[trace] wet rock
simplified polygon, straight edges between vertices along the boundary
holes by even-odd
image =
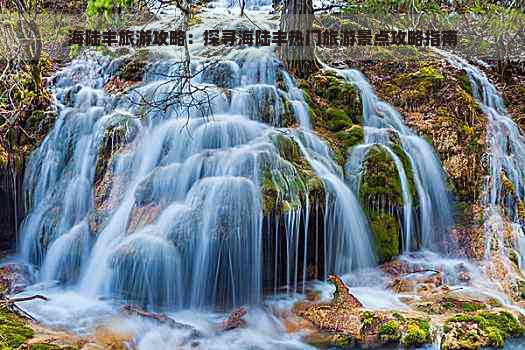
[[[311,334],[304,338],[305,342],[313,346],[317,347],[321,349],[336,348],[341,349],[351,348],[355,346],[355,340],[350,336],[345,335],[336,333],[322,332]]]
[[[473,315],[459,314],[448,319],[445,324],[442,345],[442,350],[470,350],[479,349],[482,347],[503,347],[506,338],[523,335],[525,330],[522,324],[514,315],[507,311],[499,311],[489,312],[483,311]]]
[[[16,264],[8,264],[0,267],[0,293],[9,294],[13,294],[21,291],[33,282],[31,269],[28,265]]]
[[[132,211],[130,221],[128,227],[128,232],[131,233],[147,225],[152,223],[157,218],[161,211],[161,207],[155,203],[151,203],[144,206],[135,206]]]
[[[223,88],[233,88],[239,85],[239,66],[235,62],[227,61],[222,61],[214,64],[211,68],[203,69],[201,78],[204,83],[211,83]]]
[[[328,281],[332,283],[336,288],[333,299],[332,303],[334,303],[347,306],[348,307],[360,308],[363,307],[362,303],[355,297],[350,293],[349,289],[343,281],[337,276],[332,275],[328,277]]]
[[[227,320],[226,320],[220,325],[219,330],[222,331],[226,331],[246,326],[246,322],[241,318],[247,314],[247,310],[243,307],[240,307],[232,312],[229,316]]]

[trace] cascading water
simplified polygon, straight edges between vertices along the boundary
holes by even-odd
[[[519,200],[523,201],[525,194],[525,144],[525,138],[520,132],[519,128],[509,115],[506,109],[502,98],[495,87],[483,72],[463,59],[447,52],[439,51],[451,64],[467,73],[471,84],[473,96],[478,102],[488,121],[487,132],[489,162],[490,168],[490,181],[487,185],[487,205],[494,209],[498,204],[510,210],[509,214],[516,220],[518,215],[516,205]],[[513,199],[510,204],[506,200],[503,188],[503,175],[509,179],[514,187],[517,200]]]
[[[411,253],[400,258],[406,265],[442,269],[445,282],[466,289],[460,275],[467,270],[473,278],[470,289],[494,296],[478,268],[461,259],[446,259],[434,253],[416,251],[416,230],[420,228],[423,248],[436,248],[452,223],[450,204],[439,162],[430,145],[408,128],[393,107],[378,99],[364,75],[354,70],[336,71],[359,89],[363,106],[365,143],[352,148],[345,171],[335,162],[331,148],[313,131],[303,93],[276,60],[271,48],[245,48],[226,50],[226,58],[192,78],[192,84],[205,89],[212,95],[210,109],[192,108],[186,111],[176,104],[163,111],[146,109],[140,99],[157,104],[171,91],[176,91],[178,82],[168,79],[181,68],[176,54],[163,47],[160,60],[149,63],[141,84],[122,95],[107,93],[103,88],[125,63],[125,58],[113,61],[95,54],[76,61],[55,77],[53,84],[59,116],[53,131],[32,156],[26,175],[26,190],[32,209],[24,224],[21,253],[25,260],[40,267],[40,282],[60,281],[61,286],[44,291],[52,296],[49,304],[28,303],[33,313],[48,324],[84,331],[95,327],[102,317],[114,317],[136,335],[136,348],[146,350],[188,345],[185,331],[122,318],[115,306],[128,301],[148,308],[161,308],[176,320],[193,326],[203,334],[198,343],[201,348],[309,349],[297,333],[287,334],[277,316],[268,310],[282,302],[288,314],[303,281],[340,273],[366,308],[388,310],[408,309],[400,295],[386,289],[385,275],[378,269],[364,269],[375,265],[369,226],[358,199],[363,164],[372,148],[383,150],[395,165],[401,186],[403,205],[403,250]],[[250,303],[246,329],[218,334],[214,327],[222,316],[201,309],[221,309]],[[250,24],[225,10],[221,1],[202,13],[207,28],[223,28],[227,15],[234,27],[243,28]],[[267,298],[264,310],[258,306],[267,291],[280,292],[285,288],[289,295]],[[191,70],[199,71],[206,62],[202,57],[193,58]],[[275,26],[269,14],[258,23]],[[198,56],[205,50],[197,44],[191,55]],[[251,9],[268,4],[260,2],[246,4]],[[33,288],[50,288],[47,282]],[[502,305],[508,301],[496,294]],[[310,193],[323,192],[318,199]],[[321,290],[327,285],[318,283]]]
[[[182,69],[179,61],[168,56],[145,67],[144,82],[124,95],[112,95],[104,92],[104,86],[125,62],[125,58],[114,62],[95,54],[75,62],[53,79],[59,117],[54,129],[31,158],[27,173],[26,188],[32,209],[23,227],[22,255],[26,261],[41,266],[40,280],[76,285],[80,293],[89,296],[113,296],[149,307],[178,308],[227,307],[261,302],[264,287],[278,289],[283,283],[291,290],[312,277],[306,273],[312,263],[323,269],[316,276],[347,273],[354,269],[373,266],[374,258],[367,221],[355,196],[343,181],[342,169],[334,162],[330,148],[311,131],[307,108],[301,92],[268,49],[243,48],[227,52],[227,58],[208,70],[204,69],[192,79],[192,84],[206,90],[206,95],[196,92],[197,98],[213,96],[207,113],[198,107],[184,108],[176,103],[163,111],[146,109],[140,99],[156,104],[177,88],[178,81],[168,79]],[[296,143],[306,162],[324,185],[324,204],[310,200],[307,186],[301,183],[296,166],[283,155],[282,145]],[[268,181],[281,189],[281,200],[289,206],[279,214],[262,212]],[[310,218],[319,215],[313,204],[323,206],[324,225],[316,225],[315,235],[309,228]],[[277,129],[283,126],[286,112],[294,116],[301,125],[299,130]],[[272,260],[276,270],[266,274],[262,261]],[[206,62],[193,59],[191,69],[198,73]],[[285,91],[277,87],[280,77],[284,80]],[[96,72],[95,80],[84,72]],[[111,159],[104,153],[109,144]]]
[[[376,144],[386,151],[395,164],[400,178],[403,201],[403,248],[405,252],[410,251],[417,247],[414,231],[416,227],[412,215],[414,208],[414,200],[411,196],[407,175],[407,171],[411,171],[416,189],[419,209],[419,228],[421,232],[421,242],[420,247],[436,249],[447,240],[449,231],[453,222],[451,203],[440,162],[431,146],[422,138],[413,133],[404,123],[401,115],[390,105],[379,99],[370,84],[361,72],[354,70],[337,70],[329,68],[355,86],[359,91],[363,107],[363,119],[365,138],[365,144],[352,149],[346,169],[354,188],[358,190],[359,174],[368,151]],[[404,169],[400,156],[408,157],[411,169]],[[399,138],[398,145],[400,150],[396,152],[396,143],[395,138]],[[393,141],[391,133],[395,133]]]
[[[503,216],[508,216],[512,222],[511,229],[512,233],[516,238],[517,251],[523,260],[523,233],[522,228],[523,222],[520,216],[520,207],[523,203],[525,192],[525,138],[521,133],[519,128],[507,112],[502,98],[497,89],[483,72],[467,61],[453,54],[439,50],[438,52],[442,55],[454,66],[465,71],[469,78],[473,95],[487,118],[487,153],[489,161],[489,176],[485,182],[485,194],[484,199],[486,235],[485,256],[489,260],[495,237],[499,247],[505,255],[509,256],[505,242]],[[512,188],[510,193],[505,187],[505,181],[510,182]],[[511,271],[510,267],[506,266],[507,270]]]
[[[372,266],[374,262],[374,254],[372,249],[371,236],[366,218],[354,193],[344,182],[341,169],[334,161],[329,147],[318,136],[311,132],[307,106],[301,91],[296,88],[289,76],[285,73],[285,79],[297,119],[301,127],[295,134],[295,138],[308,162],[325,184],[326,198],[326,208],[324,229],[326,250],[325,263],[325,272],[340,274],[351,271],[357,268],[359,269]]]

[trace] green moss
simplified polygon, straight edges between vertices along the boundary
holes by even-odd
[[[396,74],[389,83],[385,84],[385,91],[387,95],[401,99],[407,106],[412,106],[434,98],[434,94],[441,86],[444,80],[444,76],[434,67],[425,62],[420,65],[418,71]]]
[[[475,312],[485,308],[486,307],[482,304],[473,303],[467,302],[465,302],[461,304],[461,306],[464,312]]]
[[[11,312],[0,309],[0,350],[6,350],[17,349],[27,340],[33,336],[33,330],[28,326],[17,316]]]
[[[272,140],[278,151],[283,163],[279,163],[275,164],[275,160],[263,163],[261,171],[261,189],[263,200],[262,204],[264,213],[268,214],[274,211],[279,211],[283,212],[297,209],[306,204],[307,195],[311,203],[322,203],[324,200],[324,184],[314,173],[304,158],[298,144],[292,139],[284,135],[278,134],[272,135]]]
[[[485,335],[488,339],[489,343],[490,346],[503,347],[505,340],[505,336],[503,332],[499,329],[498,328],[493,326],[489,326],[484,329]]]
[[[353,345],[353,339],[351,336],[337,333],[316,333],[308,336],[304,339],[307,343],[318,348],[323,349],[347,349]]]
[[[486,346],[495,346],[499,347],[503,346],[506,338],[514,336],[520,336],[524,334],[524,328],[516,318],[510,313],[505,311],[495,312],[490,312],[484,311],[474,315],[468,315],[462,314],[456,315],[447,320],[444,330],[446,334],[452,329],[451,325],[454,323],[476,324],[486,339]],[[460,343],[467,343],[469,340],[468,333],[457,332],[459,333],[457,341]],[[462,324],[459,328],[465,328]]]
[[[332,107],[328,107],[325,112],[326,119],[328,120],[327,125],[329,130],[334,132],[339,131],[343,129],[350,128],[353,124],[346,111],[342,109]]]
[[[381,195],[385,196],[388,201],[397,206],[402,206],[403,202],[400,179],[394,162],[386,151],[376,145],[375,147],[371,148],[364,163],[364,167],[363,183],[360,192],[360,196],[366,199],[367,196],[376,196]],[[411,171],[405,170],[410,186]],[[404,169],[411,169],[409,164],[404,165]],[[393,145],[394,153],[399,151]],[[400,153],[405,157],[403,150],[399,150]],[[412,196],[414,197],[415,193],[411,187]],[[399,159],[404,163],[403,157]],[[409,162],[407,157],[406,161]]]
[[[394,320],[391,320],[381,325],[379,329],[379,335],[381,340],[384,344],[397,342],[400,340],[401,336],[400,325],[398,321]]]
[[[373,231],[375,246],[375,251],[379,262],[381,263],[389,261],[399,254],[400,247],[399,246],[399,234],[400,230],[398,220],[393,216],[385,212],[376,212],[368,210],[369,217],[372,233]]]
[[[272,141],[277,148],[281,157],[286,160],[292,163],[297,164],[303,162],[303,157],[299,145],[290,138],[280,134],[276,134],[272,136]]]
[[[364,311],[360,316],[360,320],[364,328],[367,328],[373,325],[374,321],[374,315],[373,313],[369,311]]]
[[[336,133],[336,137],[342,144],[342,145],[346,151],[355,145],[360,144],[364,142],[364,130],[361,126],[357,125],[350,126],[350,128]]]
[[[428,320],[415,319],[411,319],[407,321],[405,330],[403,335],[401,339],[402,344],[407,347],[417,347],[425,344],[430,341],[430,326]]]
[[[361,121],[362,108],[360,98],[358,93],[352,85],[348,83],[342,78],[337,76],[332,72],[321,72],[311,77],[311,93],[315,96],[317,100],[323,100],[323,107],[326,106],[325,113],[321,113],[325,121],[330,120],[329,108],[343,110],[354,124],[359,124]]]
[[[469,78],[467,74],[465,73],[463,73],[456,77],[462,89],[466,91],[469,95],[472,95],[472,86]]]
[[[524,328],[516,318],[510,313],[505,311],[498,312],[500,313],[492,312],[481,312],[480,317],[484,320],[483,324],[483,328],[488,327],[495,327],[501,330],[505,335],[512,336],[519,336],[524,334]]]
[[[359,195],[361,201],[365,203],[366,210],[375,240],[376,253],[380,262],[384,262],[389,260],[398,255],[400,249],[399,242],[399,236],[400,228],[398,218],[388,212],[387,207],[394,206],[398,208],[398,212],[402,212],[403,203],[403,199],[400,179],[395,164],[388,153],[382,148],[376,146],[371,148],[363,165],[363,182],[360,188]],[[386,207],[378,208],[371,202],[379,200]]]

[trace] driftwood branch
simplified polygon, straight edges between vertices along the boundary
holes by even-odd
[[[178,322],[166,315],[161,313],[150,312],[146,311],[135,305],[126,305],[121,309],[124,313],[136,315],[144,318],[151,319],[162,324],[165,324],[173,328],[180,329],[184,329],[193,330],[195,329],[191,326]]]
[[[42,295],[33,295],[33,296],[14,298],[8,298],[4,297],[4,299],[0,301],[0,306],[10,305],[19,302],[29,301],[33,300],[38,299],[46,301],[50,301],[48,300],[50,299]]]
[[[36,295],[24,297],[13,298],[9,298],[1,293],[0,295],[0,308],[7,308],[13,312],[32,321],[36,322],[36,319],[31,315],[16,305],[16,303],[21,302],[34,300],[38,299],[39,300],[49,301],[49,299],[42,295]]]
[[[126,305],[122,307],[122,311],[127,314],[135,315],[144,318],[153,320],[162,324],[165,324],[173,328],[190,330],[198,336],[198,331],[193,327],[176,321],[165,314],[146,311],[135,305]],[[241,318],[246,315],[247,311],[244,307],[240,307],[232,312],[227,319],[216,327],[216,330],[220,332],[226,331],[242,327],[247,323]]]

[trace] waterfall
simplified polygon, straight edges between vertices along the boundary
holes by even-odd
[[[402,162],[397,154],[388,146],[384,144],[378,144],[377,146],[384,150],[394,162],[400,179],[403,203],[403,229],[402,244],[405,252],[408,251],[412,243],[412,237],[413,223],[412,219],[413,207],[413,199],[410,190],[410,185]],[[376,144],[374,143],[366,143],[366,144],[354,146],[351,153],[345,169],[349,181],[355,193],[359,193],[364,162],[369,152]],[[367,128],[365,128],[365,137],[367,132]]]
[[[490,181],[487,185],[487,204],[494,209],[498,205],[506,206],[503,190],[502,174],[506,176],[512,183],[518,200],[523,201],[525,194],[525,185],[524,181],[525,175],[525,138],[520,132],[519,128],[509,115],[506,109],[502,98],[497,89],[483,72],[463,59],[447,52],[439,51],[454,66],[465,71],[469,78],[472,88],[472,93],[487,118],[488,123],[487,130],[488,151],[490,170]],[[511,210],[517,220],[517,212],[512,208],[506,208]]]
[[[377,145],[386,151],[395,164],[400,178],[403,201],[403,250],[407,252],[417,248],[415,244],[415,225],[412,215],[414,208],[414,200],[411,196],[407,176],[407,171],[411,171],[415,184],[419,209],[419,228],[421,232],[422,247],[437,249],[439,244],[445,241],[453,221],[451,200],[448,194],[445,178],[440,162],[433,149],[424,139],[413,132],[406,126],[401,115],[390,105],[378,98],[370,84],[362,73],[354,69],[340,70],[328,68],[344,78],[359,90],[363,111],[365,138],[365,144],[355,147],[351,151],[346,169],[348,174],[352,175],[359,174],[367,153],[371,146]],[[393,132],[399,139],[399,146],[410,162],[410,169],[404,169],[398,155],[393,147],[396,142],[390,137]],[[357,190],[356,180],[349,180],[354,183],[353,187]]]
[[[326,198],[325,229],[325,243],[328,248],[325,260],[325,274],[342,274],[356,268],[363,268],[372,266],[375,260],[372,248],[371,235],[365,215],[354,193],[344,181],[340,167],[334,161],[330,150],[326,143],[311,131],[307,106],[301,91],[296,88],[287,73],[285,79],[294,108],[295,114],[301,128],[295,132],[295,138],[308,162],[325,184]]]
[[[126,63],[126,57],[114,61],[95,53],[74,61],[54,77],[52,86],[59,115],[54,128],[31,157],[26,173],[25,191],[32,207],[23,225],[20,253],[27,262],[41,267],[39,281],[57,281],[75,288],[87,297],[109,297],[155,308],[218,308],[260,303],[265,288],[279,289],[284,283],[290,292],[295,292],[302,281],[334,273],[341,274],[375,264],[367,220],[352,190],[345,184],[341,167],[334,162],[329,146],[312,132],[307,107],[301,92],[269,48],[239,48],[231,51],[210,70],[201,70],[207,62],[199,58],[192,59],[192,85],[208,92],[195,91],[195,98],[205,100],[211,95],[209,110],[173,103],[163,110],[148,108],[138,102],[143,98],[154,105],[178,88],[179,81],[168,79],[182,69],[176,52],[168,52],[160,61],[152,61],[145,67],[143,81],[125,94],[110,94],[103,89]],[[309,197],[310,186],[296,163],[287,156],[299,158],[320,180],[325,194],[321,203]],[[282,203],[282,207],[266,212],[268,190],[273,191],[271,200]],[[301,128],[288,130],[287,114],[296,117]],[[307,271],[313,263],[320,271],[312,275]],[[196,45],[193,57],[202,54],[202,47]]]
[[[487,152],[489,163],[489,176],[485,184],[485,196],[484,201],[486,213],[486,233],[496,232],[498,241],[501,247],[505,249],[504,239],[503,215],[508,215],[513,222],[513,232],[517,235],[518,249],[523,254],[523,233],[520,228],[523,218],[519,218],[519,205],[523,205],[525,190],[525,138],[521,133],[519,128],[508,113],[506,109],[502,98],[497,89],[483,72],[465,60],[453,54],[440,50],[439,53],[445,57],[451,64],[467,73],[472,89],[472,93],[487,118]],[[486,257],[489,258],[492,245],[492,234],[486,234]],[[504,208],[504,213],[498,209]]]

